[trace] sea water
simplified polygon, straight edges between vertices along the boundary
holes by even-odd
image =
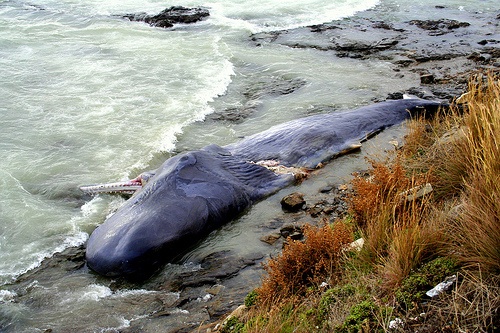
[[[405,0],[309,0],[305,1],[251,0],[173,1],[143,0],[107,1],[85,0],[32,1],[2,0],[0,7],[0,286],[10,283],[23,273],[39,265],[43,259],[68,247],[83,244],[94,229],[123,202],[123,198],[108,196],[88,197],[79,192],[78,185],[116,181],[131,178],[143,171],[157,167],[164,159],[182,150],[199,148],[209,143],[226,144],[275,124],[309,114],[319,106],[342,109],[368,103],[371,99],[402,88],[387,62],[358,62],[347,59],[333,59],[331,55],[314,50],[293,49],[277,45],[258,47],[248,37],[253,33],[312,25],[350,16],[376,6],[385,6],[388,17],[398,11],[401,18],[430,18],[424,9],[435,5],[434,0],[415,3]],[[245,103],[244,92],[256,83],[298,80],[305,82],[295,93],[284,96],[262,96],[255,112],[244,122],[203,122],[207,115],[226,109],[240,107]],[[122,14],[144,12],[155,14],[172,5],[207,7],[212,15],[202,22],[163,29],[120,18]],[[488,10],[494,1],[468,1],[446,0],[439,4],[452,6],[458,10]],[[80,287],[87,303],[113,296],[111,290],[83,283]],[[0,292],[0,303],[8,304],[15,294],[7,289]]]
[[[352,14],[375,5],[376,0],[302,1],[215,1],[204,3],[193,1],[84,1],[68,0],[64,1],[0,1],[0,157],[0,285],[5,283],[40,263],[43,258],[66,247],[83,243],[90,233],[121,200],[98,197],[86,200],[78,192],[78,185],[128,179],[153,166],[155,159],[162,160],[175,150],[178,138],[192,123],[203,120],[207,114],[214,112],[212,101],[225,93],[232,80],[241,72],[265,71],[270,76],[295,78],[300,75],[316,76],[324,66],[330,67],[321,81],[330,80],[329,76],[342,70],[340,65],[312,61],[306,51],[293,58],[288,50],[270,53],[248,46],[248,36],[254,32],[294,27],[306,24],[320,23]],[[120,19],[119,14],[143,12],[156,13],[171,5],[207,6],[212,14],[206,21],[190,26],[181,26],[168,30],[150,27],[146,24]],[[236,132],[226,128],[210,134],[210,129],[196,134],[201,146],[215,140],[222,144],[236,140]],[[312,85],[317,84],[305,77]]]

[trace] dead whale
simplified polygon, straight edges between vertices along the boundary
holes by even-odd
[[[344,152],[360,146],[360,142],[389,126],[397,124],[421,112],[433,113],[442,105],[438,102],[416,99],[406,99],[378,103],[353,110],[312,116],[291,121],[223,147],[211,145],[199,150],[180,154],[169,159],[155,172],[125,183],[113,183],[109,185],[91,186],[82,189],[91,192],[117,191],[138,189],[131,198],[91,234],[87,243],[86,256],[88,266],[98,273],[106,276],[147,277],[161,265],[171,260],[214,230],[240,215],[254,203],[293,183],[295,178],[290,174],[278,174],[254,162],[265,160],[274,160],[285,166],[313,168]]]

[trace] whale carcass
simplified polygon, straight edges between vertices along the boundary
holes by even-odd
[[[155,172],[125,183],[86,187],[85,191],[136,191],[131,198],[91,234],[87,243],[86,256],[88,267],[105,276],[123,276],[136,277],[147,276],[162,264],[171,260],[214,230],[237,217],[256,202],[293,183],[294,175],[276,173],[254,162],[270,160],[287,167],[314,168],[347,151],[360,147],[360,142],[389,126],[397,124],[424,111],[431,115],[442,105],[438,102],[416,99],[404,99],[382,102],[348,111],[316,115],[287,122],[223,147],[210,145],[202,149],[177,155],[167,160]]]

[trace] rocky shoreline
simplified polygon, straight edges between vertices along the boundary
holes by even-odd
[[[387,98],[400,98],[403,93],[410,93],[423,98],[451,100],[465,92],[468,79],[473,72],[490,70],[498,71],[500,67],[500,12],[466,14],[453,11],[440,5],[432,8],[442,19],[399,21],[388,21],[376,8],[347,19],[324,24],[290,30],[255,34],[249,37],[249,42],[259,48],[269,43],[276,43],[293,48],[311,48],[327,52],[332,58],[347,57],[361,61],[388,61],[401,78],[417,73],[420,77],[420,85],[408,92],[396,91]],[[190,332],[205,324],[213,323],[242,303],[245,295],[260,281],[262,270],[260,264],[268,257],[257,254],[241,257],[226,250],[208,255],[195,267],[185,266],[169,275],[159,274],[147,281],[139,284],[118,280],[111,280],[95,276],[96,283],[108,286],[112,292],[137,288],[155,291],[135,297],[133,308],[137,318],[118,331],[123,332],[147,331]],[[318,224],[325,219],[332,220],[343,215],[346,211],[345,197],[349,192],[349,188],[341,183],[320,188],[317,195],[299,202],[290,212],[285,212],[272,221],[264,221],[262,228],[268,233],[262,240],[270,245],[269,254],[280,250],[287,237],[301,239],[301,224],[308,223]],[[77,273],[92,274],[85,266],[84,247],[68,249],[44,261],[41,266],[25,274],[7,288],[16,292],[14,303],[30,304],[34,281],[50,285]],[[211,116],[212,120],[243,121],[237,110],[227,110]],[[295,86],[301,86],[304,82],[294,82],[291,89],[278,84],[271,90],[278,94],[287,94]],[[313,174],[306,182],[314,182],[318,180]],[[172,325],[172,317],[180,317],[176,325]],[[188,322],[181,314],[190,313]],[[246,94],[251,97],[255,92],[250,91]]]
[[[401,78],[408,74],[416,73],[420,75],[421,86],[410,92],[422,98],[436,98],[450,100],[464,92],[467,81],[473,72],[488,70],[498,70],[500,51],[499,29],[500,13],[477,13],[473,15],[464,14],[454,19],[446,18],[449,13],[446,7],[436,5],[434,10],[444,18],[433,20],[414,20],[399,22],[391,22],[380,20],[375,9],[360,14],[345,20],[291,30],[254,34],[251,39],[257,47],[267,43],[276,43],[295,48],[312,48],[332,53],[336,57],[347,57],[361,60],[378,60],[392,63],[394,71],[399,72]],[[403,92],[395,92],[389,98],[400,99]]]

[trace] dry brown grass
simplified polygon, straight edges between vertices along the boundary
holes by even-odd
[[[410,272],[424,260],[437,254],[441,240],[440,223],[433,217],[432,196],[428,195],[410,200],[406,200],[406,194],[414,194],[420,187],[428,181],[428,176],[420,174],[408,175],[398,158],[389,165],[385,163],[372,162],[373,167],[369,178],[359,177],[352,182],[356,194],[350,199],[352,211],[365,238],[365,246],[362,255],[366,260],[377,265],[384,282],[382,286],[384,290],[393,290]]]
[[[433,253],[425,253],[434,250],[441,254],[452,253],[466,266],[477,267],[478,262],[484,270],[496,274],[500,272],[500,80],[491,75],[472,78],[469,88],[469,93],[463,98],[466,104],[465,110],[454,107],[430,121],[418,120],[413,122],[403,150],[393,166],[375,165],[371,184],[364,184],[368,180],[358,179],[354,185],[363,201],[353,201],[354,210],[369,210],[372,217],[371,223],[363,218],[367,213],[356,213],[366,231],[367,241],[372,259],[380,258],[382,273],[387,287],[394,287],[415,265]],[[397,191],[403,190],[400,185],[408,184],[412,187],[421,183],[422,179],[433,184],[433,196],[401,205],[390,198]],[[394,179],[403,176],[402,168],[406,170],[407,181]],[[453,209],[445,208],[457,202],[461,204]],[[396,169],[391,173],[377,169]]]
[[[475,273],[464,271],[458,274],[460,283],[456,284],[450,294],[445,295],[438,300],[430,303],[429,310],[427,315],[432,319],[432,324],[436,327],[445,327],[454,332],[493,332],[500,329],[500,281],[498,276],[494,276],[484,277],[479,268]]]
[[[467,97],[468,111],[464,116],[466,129],[461,146],[461,154],[455,158],[462,160],[467,170],[467,175],[464,179],[464,188],[461,208],[458,217],[450,221],[450,225],[452,237],[452,248],[464,264],[474,267],[479,263],[483,270],[500,273],[500,134],[500,80],[490,75],[485,79],[478,78],[471,83]]]
[[[428,179],[432,184],[434,189],[434,199],[437,201],[447,200],[456,196],[463,190],[464,184],[463,180],[467,173],[466,167],[463,159],[457,157],[462,155],[464,142],[462,141],[464,128],[464,123],[461,107],[452,106],[451,108],[443,109],[434,117],[430,119],[419,118],[409,123],[409,132],[405,139],[405,145],[401,151],[401,155],[404,166],[410,173],[417,174],[425,174]]]

